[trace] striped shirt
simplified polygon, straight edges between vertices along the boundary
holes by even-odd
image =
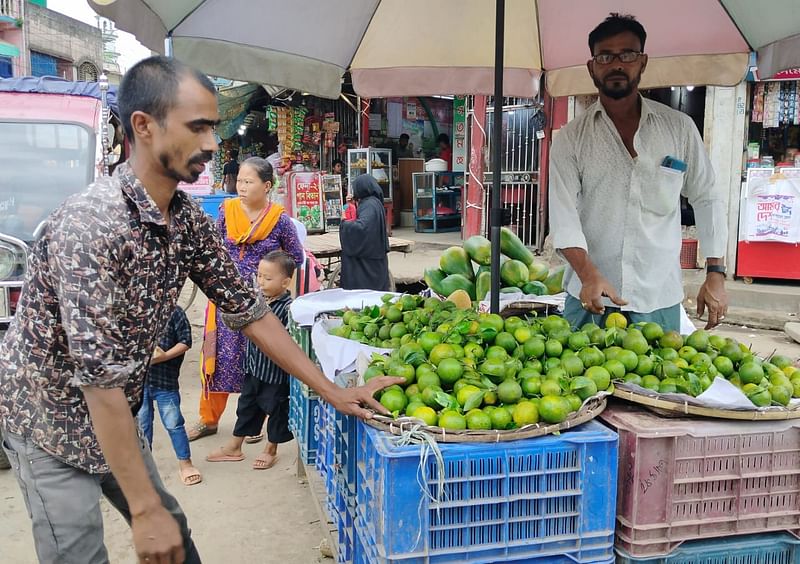
[[[245,366],[247,374],[267,384],[285,384],[289,382],[289,375],[260,350],[248,339],[246,347],[246,353]],[[269,303],[271,310],[286,327],[288,324],[289,305],[293,302],[289,291],[283,294]]]

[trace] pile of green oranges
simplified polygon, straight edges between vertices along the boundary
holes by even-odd
[[[629,324],[622,314],[609,315],[604,328],[591,323],[573,331],[566,320],[557,316],[524,319],[477,312],[473,309],[459,309],[453,302],[407,295],[395,299],[387,294],[382,305],[356,312],[343,311],[343,325],[350,328],[349,338],[373,335],[369,339],[394,350],[389,356],[374,355],[363,379],[388,374],[405,378],[404,386],[393,386],[379,393],[379,400],[392,414],[416,417],[428,425],[453,430],[507,430],[541,422],[559,424],[580,408],[585,400],[603,391],[613,392],[615,382],[627,382],[658,393],[683,393],[694,397],[704,392],[719,375],[740,388],[755,406],[787,405],[792,397],[800,397],[800,370],[792,366],[791,359],[779,354],[763,360],[737,341],[699,330],[685,337],[674,331],[665,332],[657,323]]]

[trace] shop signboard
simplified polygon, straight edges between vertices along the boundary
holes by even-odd
[[[201,196],[213,194],[213,183],[210,163],[206,163],[203,171],[195,183],[179,182],[178,188],[193,196]]]
[[[464,172],[466,169],[467,153],[466,132],[466,97],[462,95],[454,97],[453,104],[453,133],[452,156],[452,167],[453,171]]]
[[[323,208],[323,197],[319,173],[309,172],[297,172],[291,174],[290,187],[292,205],[291,210],[292,216],[304,224],[309,233],[319,233],[325,231]]]
[[[800,169],[786,168],[774,172],[770,169],[749,169],[746,189],[745,234],[744,240],[749,242],[766,241],[789,243],[800,243]]]

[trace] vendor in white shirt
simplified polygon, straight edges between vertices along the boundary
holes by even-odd
[[[697,296],[698,315],[708,314],[707,329],[716,325],[725,317],[728,303],[723,258],[727,242],[726,196],[720,186],[715,186],[714,174],[698,130],[689,116],[640,96],[638,86],[648,60],[644,50],[646,32],[632,16],[611,15],[588,35],[592,57],[586,65],[599,91],[599,101],[561,130],[554,138],[551,152],[549,196],[550,224],[554,247],[569,263],[564,280],[568,294],[564,315],[576,328],[590,321],[601,324],[609,313],[621,310],[632,322],[655,321],[668,330],[679,330],[683,286],[679,260],[681,246],[680,195],[685,195],[694,208],[700,244],[707,258],[707,277]]]

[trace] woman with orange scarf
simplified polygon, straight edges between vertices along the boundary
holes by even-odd
[[[241,164],[236,184],[238,198],[226,199],[220,208],[218,226],[231,256],[245,280],[253,282],[260,258],[271,251],[281,249],[293,256],[297,264],[302,264],[304,253],[295,228],[283,207],[269,200],[273,177],[272,165],[264,159],[254,157],[248,159]],[[243,361],[246,341],[244,334],[229,330],[220,320],[213,303],[209,303],[206,315],[201,371],[203,376],[203,391],[200,402],[200,421],[188,430],[189,440],[193,440],[216,433],[219,420],[225,408],[229,393],[239,393],[244,377]]]

